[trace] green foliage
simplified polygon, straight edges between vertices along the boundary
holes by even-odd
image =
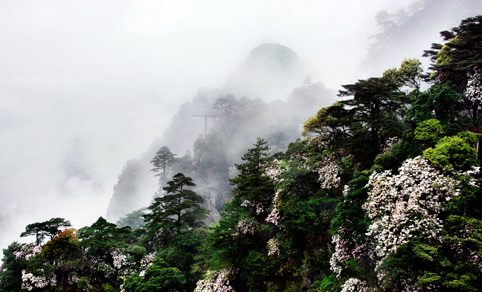
[[[383,170],[393,169],[397,169],[408,156],[404,147],[406,141],[402,140],[396,143],[383,152],[377,155],[374,161],[374,165],[372,169],[374,169],[378,166],[381,166]]]
[[[36,237],[36,245],[40,245],[45,237],[50,236],[51,239],[60,232],[60,227],[70,227],[71,225],[70,221],[66,220],[62,218],[53,218],[44,222],[40,222],[34,223],[27,225],[25,232],[22,232],[20,236],[23,237],[35,235]]]
[[[441,139],[445,133],[445,131],[439,120],[435,119],[429,119],[421,122],[415,130],[415,139],[421,142],[426,149],[435,145],[437,141]]]
[[[207,231],[203,228],[194,228],[182,232],[173,237],[168,246],[159,251],[159,256],[161,257],[168,263],[170,267],[174,267],[180,270],[186,278],[185,288],[191,292],[194,288],[198,279],[201,278],[203,271],[196,270],[194,267],[197,256],[200,252],[200,250],[207,238]]]
[[[362,237],[366,232],[370,222],[364,211],[362,209],[362,205],[366,202],[368,195],[365,187],[369,180],[370,172],[365,171],[356,173],[353,179],[348,184],[348,190],[345,195],[343,200],[336,207],[334,215],[331,221],[331,232],[336,234],[340,230],[346,230],[339,236],[346,237]]]
[[[226,211],[222,213],[223,219],[215,226],[211,230],[209,241],[212,249],[211,256],[207,261],[212,267],[221,269],[231,267],[235,268],[235,275],[231,284],[236,291],[265,291],[266,283],[273,275],[272,263],[268,256],[267,242],[273,234],[273,227],[268,225],[266,221],[274,195],[274,186],[264,173],[270,162],[269,149],[265,140],[258,138],[253,147],[249,149],[242,159],[244,163],[235,165],[240,174],[230,182],[234,185],[233,198],[226,206]]]
[[[156,172],[156,176],[160,176],[160,178],[161,182],[164,182],[167,178],[167,171],[169,167],[173,164],[175,158],[175,154],[173,154],[167,146],[163,146],[157,151],[155,156],[154,157],[151,162],[152,163],[154,167],[151,171]]]
[[[446,44],[432,44],[432,50],[426,50],[424,56],[430,56],[432,60],[432,66],[430,67],[433,71],[431,78],[437,77],[442,83],[453,82],[457,87],[459,92],[467,92],[463,100],[463,104],[468,115],[473,120],[477,120],[480,115],[481,100],[480,91],[475,94],[469,94],[468,89],[473,81],[480,87],[480,66],[482,58],[482,16],[479,15],[462,20],[460,26],[452,28],[450,31],[442,31],[441,34]]]
[[[125,290],[134,292],[167,291],[188,291],[185,289],[186,279],[180,270],[174,267],[170,267],[164,259],[157,257],[152,264],[145,270],[143,274],[136,274],[126,279],[125,284]]]
[[[461,102],[462,96],[458,91],[457,87],[452,82],[448,82],[443,84],[436,84],[431,87],[425,92],[420,92],[415,95],[412,95],[411,100],[412,107],[407,112],[407,116],[406,120],[414,128],[424,121],[432,119],[436,119],[439,120],[447,135],[454,135],[464,129],[467,125],[466,118],[462,118],[461,111],[463,108]]]
[[[324,280],[319,281],[315,281],[311,286],[312,290],[318,292],[331,292],[340,291],[340,286],[339,281],[334,274],[329,276],[322,279]]]
[[[448,202],[445,203],[445,208],[448,214],[457,215],[470,216],[476,218],[482,218],[482,200],[480,199],[482,196],[482,191],[480,187],[479,187],[482,183],[481,173],[476,175],[464,176],[460,177],[461,182],[460,187],[460,194]]]
[[[404,86],[408,86],[414,88],[418,90],[420,86],[423,70],[421,63],[418,59],[404,59],[399,69],[396,68],[390,69],[384,72],[383,76],[388,79],[395,83],[397,83],[399,87]]]
[[[455,169],[456,170],[468,170],[473,165],[477,165],[477,151],[468,144],[461,138],[456,136],[446,137],[442,139],[436,144],[434,148],[429,148],[424,151],[424,156],[432,163],[438,167],[449,170]]]
[[[78,231],[82,246],[86,248],[88,254],[92,256],[101,257],[110,257],[109,253],[112,248],[121,248],[126,246],[126,238],[130,235],[131,231],[130,227],[124,227],[118,228],[117,225],[106,221],[103,217],[99,217],[97,221],[93,223],[90,227],[83,227]]]
[[[27,265],[27,260],[23,259],[16,259],[15,252],[19,252],[21,250],[22,244],[14,242],[7,247],[7,248],[3,250],[3,254],[2,263],[0,270],[0,292],[12,292],[21,291],[20,287],[22,282],[21,278],[22,274],[22,270],[26,269]]]
[[[166,194],[155,198],[153,203],[147,208],[150,212],[143,216],[146,222],[146,228],[149,232],[150,237],[153,241],[158,241],[157,245],[166,246],[170,240],[182,231],[190,228],[203,226],[202,225],[208,211],[200,206],[205,199],[188,188],[196,185],[190,177],[186,177],[181,173],[174,175],[173,180],[168,182],[168,186],[163,188],[166,192]]]
[[[141,209],[133,211],[133,212],[127,214],[116,222],[117,227],[125,227],[129,226],[132,230],[136,230],[145,226],[145,223],[143,215],[145,215],[146,208],[141,208]]]

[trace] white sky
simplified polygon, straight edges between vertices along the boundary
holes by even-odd
[[[200,87],[219,87],[253,47],[268,42],[279,43],[292,49],[310,66],[315,81],[320,80],[333,89],[360,78],[356,72],[365,55],[369,36],[377,32],[374,19],[377,12],[384,10],[395,12],[402,7],[407,7],[414,1],[360,0],[202,0],[119,0],[45,1],[3,0],[0,5],[0,219],[4,219],[0,229],[0,249],[17,239],[27,224],[59,217],[70,219],[76,228],[89,225],[105,213],[115,183],[126,161],[143,153],[154,138],[161,134],[180,104],[190,100]]]

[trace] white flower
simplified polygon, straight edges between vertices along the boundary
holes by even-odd
[[[234,289],[229,285],[228,275],[232,273],[232,269],[227,269],[215,272],[213,271],[208,271],[206,274],[205,279],[199,280],[196,285],[194,292],[234,292]]]
[[[356,278],[350,278],[342,285],[342,289],[341,292],[358,292],[367,291],[367,287],[366,282],[360,280]]]

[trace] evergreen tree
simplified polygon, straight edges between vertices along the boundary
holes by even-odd
[[[168,186],[163,188],[167,193],[155,198],[153,203],[148,207],[149,213],[144,216],[146,223],[146,228],[154,239],[164,246],[177,234],[184,230],[202,226],[208,211],[200,206],[204,202],[204,198],[188,188],[196,186],[191,177],[187,177],[180,173],[174,175],[173,180],[167,182]]]
[[[36,239],[36,245],[40,245],[45,237],[49,236],[51,240],[52,238],[60,232],[60,227],[70,227],[71,225],[70,221],[66,220],[62,218],[53,218],[47,221],[43,222],[32,223],[26,226],[25,232],[22,232],[20,236],[23,237],[35,235]]]
[[[152,163],[154,167],[151,171],[157,172],[156,176],[160,176],[160,178],[161,182],[165,182],[167,179],[167,173],[168,167],[169,167],[173,164],[175,157],[174,159],[175,154],[173,154],[167,146],[163,146],[157,151],[155,156],[154,157],[151,162]]]
[[[269,147],[264,139],[258,138],[253,148],[249,149],[245,155],[241,158],[245,163],[235,165],[239,173],[238,176],[230,180],[231,184],[235,186],[232,192],[235,198],[235,203],[239,203],[244,204],[248,208],[250,216],[260,223],[264,221],[269,213],[269,207],[272,202],[274,194],[274,188],[272,182],[265,176],[265,169],[268,165],[270,160],[269,155]]]
[[[434,71],[430,77],[436,78],[443,83],[450,81],[457,85],[460,93],[465,93],[463,100],[467,112],[474,121],[480,116],[480,109],[482,106],[482,90],[481,92],[482,79],[482,14],[463,20],[459,26],[440,33],[444,40],[445,44],[434,43],[431,50],[426,50],[424,56],[431,57],[432,63],[431,69]]]
[[[264,173],[270,162],[269,149],[265,140],[258,138],[253,148],[249,149],[242,159],[244,163],[236,165],[238,176],[230,181],[234,187],[232,200],[226,206],[226,211],[222,213],[223,218],[213,230],[210,237],[210,244],[213,251],[209,260],[211,266],[217,269],[233,268],[233,275],[234,279],[231,284],[235,291],[266,291],[268,282],[272,279],[274,262],[269,259],[268,242],[274,234],[274,228],[266,222],[274,196],[274,185]]]

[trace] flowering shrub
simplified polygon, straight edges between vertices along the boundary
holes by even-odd
[[[419,156],[413,159],[406,160],[400,168],[398,174],[394,174],[390,171],[379,173],[375,172],[371,175],[367,186],[370,190],[368,200],[363,206],[372,222],[367,233],[372,239],[377,256],[383,259],[388,253],[393,252],[400,246],[408,242],[411,237],[418,236],[426,238],[436,239],[443,227],[438,215],[443,210],[442,202],[447,201],[458,195],[457,180],[441,173],[430,165],[427,160]]]
[[[234,292],[234,289],[230,285],[228,277],[231,272],[231,269],[225,269],[218,272],[212,271],[208,271],[206,275],[205,279],[199,280],[194,291],[197,292]]]
[[[482,71],[480,68],[480,66],[476,66],[474,72],[468,75],[468,80],[466,88],[466,93],[465,95],[467,100],[466,101],[468,106],[471,107],[479,107],[482,102]]]
[[[253,220],[244,219],[246,220],[241,220],[238,222],[237,229],[238,232],[233,235],[236,236],[240,234],[253,234],[256,228],[256,222],[252,221]]]
[[[360,280],[356,278],[350,278],[342,285],[342,289],[341,292],[357,292],[368,291],[368,289],[365,282]]]
[[[31,273],[26,273],[24,269],[22,272],[22,289],[25,289],[29,291],[33,290],[35,288],[44,288],[50,286],[56,286],[56,279],[54,275],[52,277],[38,276],[35,275]],[[41,273],[44,270],[40,270]]]
[[[152,265],[155,258],[156,258],[156,254],[155,253],[151,253],[149,254],[148,254],[141,259],[140,266],[140,270],[141,270],[139,274],[140,278],[144,278],[146,270]]]
[[[42,249],[42,246],[38,246],[33,244],[34,243],[31,243],[27,244],[23,244],[20,251],[13,252],[13,256],[14,255],[16,259],[20,259],[20,258],[24,259],[28,259],[27,260],[33,256],[34,256],[41,253]]]
[[[274,238],[273,238],[269,240],[268,241],[268,254],[269,256],[274,255],[280,255],[279,243],[278,239]]]
[[[121,250],[116,248],[111,251],[112,258],[113,260],[113,264],[116,269],[120,269],[123,267],[128,265],[128,259],[126,254],[122,253],[122,251]]]

